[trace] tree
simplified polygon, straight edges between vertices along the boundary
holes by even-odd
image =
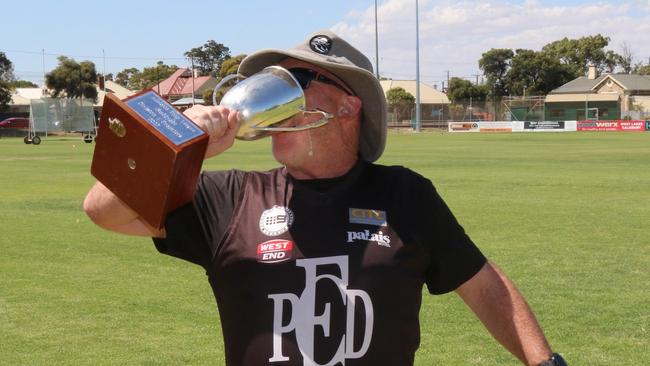
[[[644,75],[650,75],[650,64],[644,65],[640,64],[640,63],[635,66],[634,70],[633,70],[635,74]]]
[[[207,89],[203,91],[202,97],[204,101],[204,105],[213,105],[213,101],[212,98],[214,89]]]
[[[10,60],[6,56],[3,52],[0,52],[0,111],[7,109],[8,105],[11,101],[11,97],[10,84],[14,79],[13,70],[13,66]]]
[[[234,57],[228,59],[223,62],[219,70],[219,78],[223,78],[228,75],[232,74],[236,74],[239,66],[241,62],[247,55],[241,54]]]
[[[490,91],[490,95],[495,102],[495,110],[497,101],[504,95],[544,95],[578,77],[585,75],[588,64],[594,64],[599,70],[613,72],[618,68],[627,73],[632,72],[631,61],[631,53],[624,44],[624,56],[611,51],[604,51],[609,42],[609,38],[599,35],[570,39],[566,38],[546,44],[541,51],[518,49],[514,51],[507,49],[493,49],[483,54],[479,62],[479,66],[483,71],[487,79],[487,86]]]
[[[59,64],[56,68],[46,75],[46,85],[51,91],[53,97],[58,97],[63,94],[68,98],[79,98],[84,97],[96,101],[97,97],[97,90],[95,84],[97,78],[97,74],[94,63],[90,61],[84,61],[77,63],[74,59],[63,56],[58,57]]]
[[[136,75],[140,73],[139,69],[131,67],[133,68],[128,68],[124,69],[116,74],[115,78],[115,82],[120,85],[131,90],[138,90],[132,84],[131,79]]]
[[[485,101],[488,91],[486,87],[481,85],[473,85],[470,81],[456,77],[452,77],[450,80],[447,94],[452,103],[460,103],[468,101],[471,99],[475,101]]]
[[[9,84],[11,88],[36,88],[39,86],[38,85],[30,81],[24,80],[16,80],[9,83]]]
[[[633,66],[632,64],[633,58],[633,54],[632,50],[626,42],[623,42],[621,49],[622,52],[619,58],[619,65],[624,73],[631,74],[633,70]],[[608,51],[608,53],[610,52],[612,51]]]
[[[167,65],[162,61],[158,61],[154,67],[145,67],[142,72],[139,72],[132,74],[129,80],[130,89],[135,90],[141,90],[153,87],[162,81],[166,79],[178,69],[178,66],[174,65]]]
[[[479,66],[486,77],[488,85],[490,89],[490,95],[495,99],[507,94],[507,91],[505,77],[510,67],[514,54],[512,50],[508,49],[492,49],[484,53],[479,61]]]
[[[390,108],[392,108],[394,114],[395,120],[410,119],[410,109],[414,106],[415,100],[414,96],[409,93],[401,87],[396,87],[388,90],[386,94],[386,99]]]
[[[211,75],[216,76],[218,70],[220,70],[222,63],[226,60],[230,58],[230,49],[224,45],[213,40],[209,40],[202,46],[193,48],[183,54],[188,58],[193,59],[194,67],[199,70],[199,75],[204,76]]]
[[[509,95],[546,95],[552,90],[570,81],[574,78],[569,68],[558,60],[546,53],[523,49],[517,49],[512,59],[511,66],[505,78],[506,89]]]
[[[589,64],[595,65],[601,72],[605,70],[607,65],[607,55],[604,49],[609,43],[610,38],[597,34],[598,35],[582,37],[578,39],[572,39],[564,38],[546,45],[542,48],[542,52],[547,53],[554,58],[559,60],[563,64],[568,65],[575,78],[582,76],[586,73]]]

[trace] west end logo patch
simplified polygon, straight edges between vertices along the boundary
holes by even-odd
[[[315,52],[322,54],[327,54],[330,52],[332,45],[332,40],[328,37],[324,35],[318,35],[311,38],[309,44],[311,49]]]
[[[264,211],[260,218],[259,225],[261,232],[268,236],[276,236],[285,233],[292,225],[294,217],[293,213],[289,208],[281,206],[273,206],[273,207]]]
[[[364,224],[378,226],[387,226],[387,216],[385,211],[377,210],[365,209],[353,208],[349,208],[349,223]]]
[[[276,263],[286,261],[292,259],[293,242],[288,240],[278,239],[273,239],[257,245],[256,257],[258,262],[267,263]]]

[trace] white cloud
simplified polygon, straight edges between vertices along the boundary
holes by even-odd
[[[631,0],[621,3],[613,1],[573,5],[569,2],[563,5],[547,5],[541,0],[527,0],[519,4],[505,3],[497,0],[469,1],[419,1],[420,31],[420,72],[423,81],[440,85],[442,80],[446,80],[446,70],[452,75],[475,79],[474,74],[479,74],[478,61],[482,53],[492,48],[525,48],[538,50],[547,43],[567,37],[574,38],[601,33],[612,38],[608,48],[620,53],[623,42],[631,49],[636,61],[646,62],[650,56],[650,1]],[[415,3],[411,0],[387,0],[380,3],[378,11],[379,45],[379,69],[381,74],[395,78],[415,78]],[[375,49],[374,6],[362,11],[348,14],[345,20],[335,25],[333,30],[359,48],[374,61]]]

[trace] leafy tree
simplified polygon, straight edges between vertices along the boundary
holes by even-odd
[[[644,75],[650,75],[650,64],[645,65],[639,64],[637,64],[633,70],[635,74]]]
[[[223,62],[219,70],[219,77],[222,78],[228,75],[232,74],[236,74],[240,63],[248,55],[242,54],[233,57],[228,59]]]
[[[470,81],[456,77],[452,77],[450,80],[447,94],[452,103],[459,103],[467,101],[471,99],[475,101],[485,101],[488,91],[484,85],[473,85]]]
[[[208,89],[204,90],[202,97],[204,101],[204,105],[212,105],[213,103],[212,99],[213,93],[213,89]]]
[[[177,70],[178,70],[178,66],[174,65],[167,65],[162,61],[158,61],[155,67],[146,67],[141,71],[130,76],[129,83],[133,90],[141,90],[153,87],[167,78]]]
[[[128,68],[124,69],[116,74],[115,78],[115,82],[120,85],[131,90],[137,90],[137,88],[132,85],[131,79],[136,75],[140,74],[140,72],[137,68]]]
[[[226,60],[230,58],[230,49],[224,45],[213,40],[209,40],[202,46],[193,48],[184,53],[185,56],[194,60],[194,67],[199,70],[199,75],[204,76],[211,75],[216,76],[218,70],[220,70],[222,63]]]
[[[386,99],[390,108],[392,108],[394,115],[396,120],[401,120],[410,117],[409,113],[410,109],[414,106],[415,102],[415,97],[404,89],[400,87],[396,87],[388,90],[386,94]]]
[[[0,52],[0,111],[7,109],[8,105],[11,101],[10,83],[14,80],[13,70],[13,66],[10,60],[6,56],[3,52]]]
[[[522,49],[517,49],[515,54],[512,59],[511,66],[505,78],[507,92],[511,95],[544,95],[556,88],[568,82],[574,78],[569,67],[560,63],[560,61],[545,53]]]
[[[51,91],[53,97],[58,97],[64,93],[69,98],[76,98],[85,97],[93,100],[97,100],[97,90],[95,84],[97,78],[97,74],[94,63],[90,61],[84,61],[77,63],[74,59],[63,56],[58,57],[59,64],[56,68],[46,75],[46,85]]]
[[[16,80],[14,81],[9,83],[10,87],[13,88],[36,88],[39,86],[38,85],[30,81],[24,80]]]
[[[554,58],[559,59],[561,63],[569,66],[574,77],[578,77],[585,74],[589,64],[595,65],[602,73],[606,68],[607,62],[607,54],[603,49],[609,45],[610,38],[597,34],[598,35],[582,37],[578,39],[572,39],[564,38],[546,45],[542,48],[542,52],[549,54]]]
[[[479,62],[479,66],[485,74],[490,94],[495,103],[504,95],[544,95],[556,88],[578,77],[585,75],[588,64],[594,64],[599,70],[613,72],[618,68],[627,73],[632,71],[631,63],[632,57],[630,52],[624,48],[624,55],[622,56],[612,51],[604,51],[610,39],[599,34],[576,39],[564,39],[552,42],[544,46],[541,51],[536,51],[521,49],[514,51],[507,49],[493,49],[483,54]]]
[[[490,87],[490,94],[495,99],[507,94],[507,87],[505,78],[511,64],[514,54],[512,50],[508,49],[492,49],[484,53],[479,61],[479,66],[486,77],[488,86]]]

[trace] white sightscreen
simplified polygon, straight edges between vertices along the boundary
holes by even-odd
[[[75,99],[58,98],[31,99],[31,115],[33,130],[35,132],[53,132],[90,131],[94,130],[94,118],[93,105],[92,101]]]

